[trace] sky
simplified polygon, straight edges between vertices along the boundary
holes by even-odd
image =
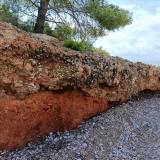
[[[115,4],[121,7],[129,10],[133,15],[133,20],[132,24],[120,29],[113,32],[108,33],[108,35],[98,39],[95,43],[96,48],[101,46],[108,51],[109,51],[112,56],[117,56],[134,61],[141,61],[145,63],[151,64],[160,65],[160,0],[108,0],[109,3]]]

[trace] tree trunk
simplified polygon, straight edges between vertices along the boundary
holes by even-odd
[[[37,33],[43,33],[44,29],[46,14],[48,9],[49,1],[50,0],[40,0],[40,7],[38,9],[38,14],[35,26],[34,28],[34,32]]]

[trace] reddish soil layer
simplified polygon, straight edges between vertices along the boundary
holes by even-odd
[[[99,112],[102,112],[106,110],[108,105],[105,98],[87,97],[81,95],[74,91],[68,91],[64,93],[41,92],[31,95],[23,100],[17,100],[9,99],[0,101],[0,149],[15,149],[19,148],[23,146],[28,142],[40,136],[48,133],[52,131],[62,131],[74,128],[83,120],[95,115]]]
[[[15,27],[10,24],[0,22],[0,149],[15,149],[21,147],[28,142],[39,136],[47,134],[50,132],[62,131],[74,128],[83,120],[106,110],[110,105],[123,102],[127,100],[132,96],[143,90],[149,90],[153,91],[160,90],[160,72],[156,67],[138,62],[137,64],[117,57],[107,57],[92,53],[83,53],[74,51],[64,47],[63,43],[52,37],[42,34],[33,34],[24,32]]]

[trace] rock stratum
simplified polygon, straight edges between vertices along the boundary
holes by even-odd
[[[156,67],[140,63],[135,63],[116,57],[106,57],[90,53],[81,53],[65,48],[61,42],[54,38],[41,34],[28,34],[9,24],[0,22],[0,150],[11,150],[23,147],[26,143],[50,132],[63,131],[74,128],[82,121],[97,114],[97,113],[105,111],[114,104],[119,104],[127,100],[133,95],[141,91],[148,90],[155,91],[160,89],[160,73]]]

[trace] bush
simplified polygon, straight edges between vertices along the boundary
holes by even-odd
[[[77,51],[84,51],[85,49],[85,45],[81,42],[76,41],[69,39],[65,40],[64,41],[64,46],[68,48],[70,48]]]
[[[99,55],[108,56],[109,56],[109,52],[108,52],[101,47],[97,48],[93,47],[93,45],[87,42],[81,42],[75,41],[71,39],[66,39],[68,40],[64,40],[64,46],[68,48],[70,48],[74,50],[84,52],[82,51],[86,52],[84,51],[88,52],[87,51],[99,54]]]
[[[19,22],[18,24],[19,19],[18,19],[17,15],[11,13],[8,6],[4,4],[0,6],[0,21],[4,21],[8,23],[10,23],[16,26],[18,26]]]
[[[94,48],[93,46],[93,52],[97,53],[97,54],[105,56],[109,56],[110,55],[109,52],[108,52],[101,47],[97,48]]]
[[[48,23],[45,23],[44,29],[44,33],[50,36],[53,36],[53,30],[49,25]]]
[[[76,33],[75,28],[71,27],[70,24],[66,23],[67,24],[59,24],[54,28],[53,32],[53,36],[59,39],[60,40],[64,41],[64,40],[68,39],[72,39],[75,35]]]

